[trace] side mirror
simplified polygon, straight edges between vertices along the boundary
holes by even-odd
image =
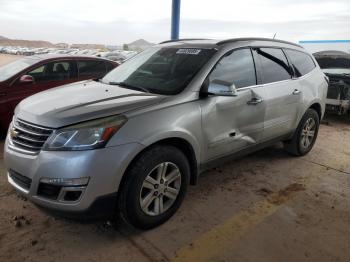
[[[215,81],[214,79],[214,81],[210,83],[206,82],[203,89],[205,89],[202,91],[208,95],[225,96],[237,96],[238,94],[235,84],[227,85],[227,83],[224,83],[220,81]]]
[[[23,75],[22,77],[21,75],[19,82],[25,84],[29,84],[34,83],[34,78],[32,76],[28,75]]]

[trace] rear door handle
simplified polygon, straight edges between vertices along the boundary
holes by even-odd
[[[264,101],[262,100],[264,99],[258,98],[252,98],[251,100],[246,103],[249,105],[256,105]]]
[[[6,96],[7,94],[8,93],[2,92],[0,92],[0,96]]]
[[[301,91],[297,89],[295,89],[292,94],[295,95],[297,95],[301,93]]]

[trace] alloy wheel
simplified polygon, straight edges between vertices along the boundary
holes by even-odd
[[[301,133],[300,145],[305,149],[307,149],[311,146],[313,142],[315,137],[316,127],[316,123],[314,119],[313,118],[309,118],[305,123]]]
[[[141,208],[147,215],[154,216],[160,215],[167,211],[174,203],[180,191],[181,183],[181,174],[179,168],[174,163],[168,162],[163,162],[152,169],[152,171],[148,174],[143,182],[140,192],[140,204]]]

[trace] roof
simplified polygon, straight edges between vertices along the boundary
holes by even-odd
[[[182,46],[198,48],[216,48],[217,46],[217,40],[207,39],[179,39],[177,40],[169,40],[161,42],[160,44],[168,46]]]
[[[48,60],[52,60],[64,58],[73,58],[77,59],[86,58],[98,60],[102,60],[111,62],[112,61],[104,58],[94,56],[84,55],[78,55],[60,54],[41,54],[39,55],[35,55],[27,56],[24,58],[30,59],[34,59],[39,61]]]
[[[215,47],[231,43],[242,42],[242,41],[247,42],[253,42],[257,41],[262,42],[266,42],[278,44],[285,44],[295,46],[300,48],[304,48],[303,47],[295,43],[277,39],[263,38],[256,38],[250,37],[252,38],[235,38],[223,40],[203,39],[197,39],[191,38],[187,39],[169,40],[161,42],[160,44],[183,44],[201,46]]]

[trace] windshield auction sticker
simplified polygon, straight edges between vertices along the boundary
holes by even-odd
[[[175,53],[178,54],[183,54],[194,55],[198,55],[201,51],[201,49],[194,49],[190,48],[192,49],[180,49]]]

